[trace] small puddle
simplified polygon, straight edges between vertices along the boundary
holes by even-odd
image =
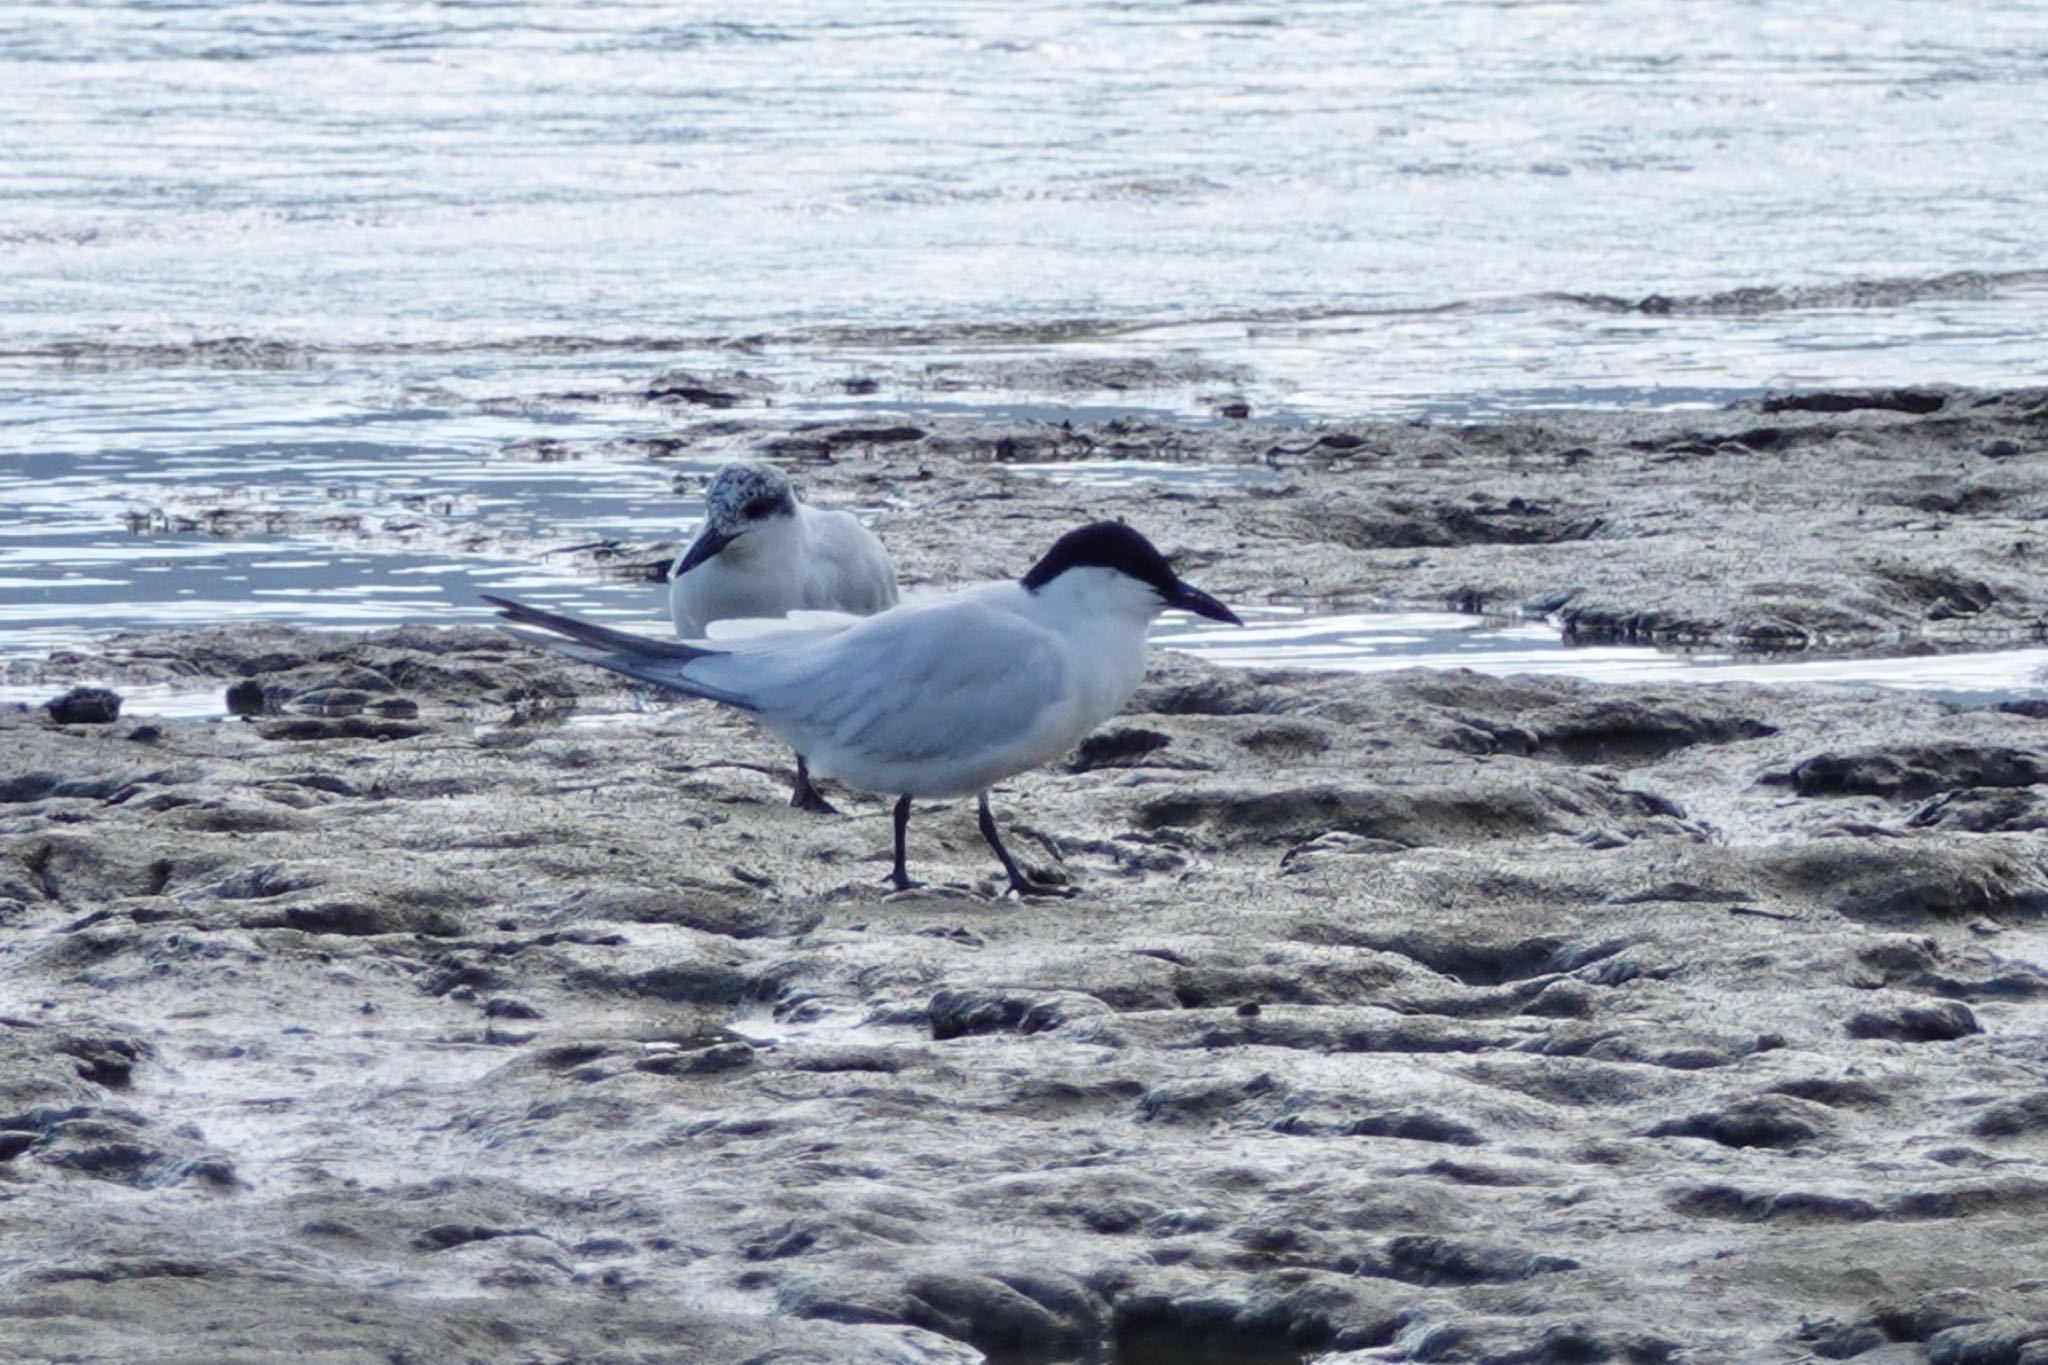
[[[1133,487],[1142,484],[1161,484],[1188,490],[1222,490],[1271,484],[1284,477],[1284,471],[1262,465],[1132,460],[1084,460],[1006,464],[999,467],[1021,474],[1092,488],[1112,489]]]

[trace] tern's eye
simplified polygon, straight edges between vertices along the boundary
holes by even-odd
[[[761,495],[752,499],[741,508],[741,516],[747,520],[759,520],[772,515],[780,508],[780,499],[772,495]]]

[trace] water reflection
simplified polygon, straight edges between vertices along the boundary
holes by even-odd
[[[1984,704],[2048,692],[2048,647],[2032,646],[2000,650],[1899,657],[1740,659],[1624,645],[1567,646],[1555,625],[1538,621],[1508,621],[1436,612],[1314,614],[1271,608],[1246,612],[1246,628],[1176,619],[1162,623],[1152,636],[1155,645],[1180,649],[1223,666],[1320,669],[1364,673],[1410,668],[1466,668],[1493,675],[1530,674],[1562,675],[1611,684],[1726,683],[1872,685],[1920,692],[1961,704]]]

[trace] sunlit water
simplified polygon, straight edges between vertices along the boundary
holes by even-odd
[[[754,4],[742,12],[626,0],[184,4],[0,2],[0,664],[130,627],[260,619],[336,627],[481,618],[478,590],[511,589],[574,609],[653,620],[653,594],[572,547],[671,535],[694,518],[697,464],[604,443],[673,431],[679,415],[630,400],[661,369],[748,373],[776,386],[744,412],[753,421],[920,411],[1099,417],[1131,406],[1205,418],[1229,398],[1284,421],[1393,412],[1464,417],[1568,404],[1695,405],[1792,384],[2042,381],[2048,363],[2048,121],[2021,116],[2048,96],[2048,6],[1909,3],[1293,3],[1289,0]],[[1296,657],[1336,650],[1358,667],[1383,653],[1310,635]],[[1112,492],[1147,471],[1072,471]],[[1093,362],[1134,363],[1111,387]],[[1588,671],[1594,654],[1542,647]]]
[[[651,0],[182,4],[58,2],[0,6],[0,312],[13,348],[41,358],[58,342],[140,344],[238,332],[327,350],[408,346],[459,355],[568,335],[681,347],[706,338],[748,338],[760,367],[813,373],[983,345],[1029,349],[1059,326],[1097,347],[1183,346],[1247,361],[1302,406],[1526,400],[1581,391],[1701,393],[1805,381],[2000,378],[2042,373],[2048,121],[2024,117],[2048,88],[2048,10],[2033,3],[1955,7],[1927,0],[1515,3],[1080,0],[1040,5],[766,0],[735,10]],[[1741,286],[1775,290],[1757,309],[1700,300]],[[1655,295],[1680,302],[1672,313],[1616,313],[1609,304]],[[1871,300],[1843,285],[1894,281]]]

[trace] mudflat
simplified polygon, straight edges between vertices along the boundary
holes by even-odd
[[[889,895],[887,802],[847,793],[837,820],[788,809],[784,752],[733,713],[652,698],[479,629],[413,627],[360,635],[252,628],[132,636],[42,666],[48,678],[234,686],[244,720],[0,718],[0,1355],[27,1360],[1121,1361],[1862,1361],[2039,1365],[2048,1349],[2048,714],[2038,699],[1967,710],[1903,693],[1827,687],[1607,686],[1554,678],[1224,671],[1161,652],[1132,706],[1060,764],[997,790],[1012,849],[1073,899],[1005,899],[967,802],[918,810],[910,857],[932,889]],[[1478,427],[961,423],[776,433],[811,498],[866,502],[910,581],[1012,574],[1073,523],[1123,514],[1225,601],[1424,605],[1552,612],[1577,637],[1803,649],[1939,648],[2036,638],[2048,616],[2038,528],[2048,509],[2048,392],[1814,393],[1683,415],[1569,414]],[[1018,476],[1008,461],[1162,457],[1267,471],[1240,484],[1112,493]],[[700,441],[766,444],[733,425]]]

